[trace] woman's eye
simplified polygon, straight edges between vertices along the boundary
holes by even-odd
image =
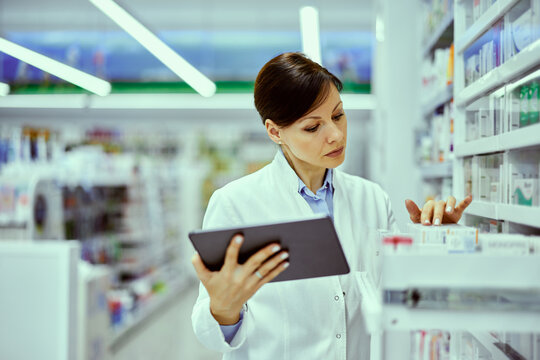
[[[345,113],[340,113],[342,114],[339,114],[335,116],[334,115],[334,120],[340,120],[344,114]]]
[[[309,132],[314,132],[318,129],[319,125],[317,125],[315,126],[310,128],[304,129]]]

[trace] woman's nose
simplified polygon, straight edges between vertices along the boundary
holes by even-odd
[[[328,129],[327,139],[328,143],[338,142],[342,140],[343,134],[342,130],[341,130],[337,124],[333,123],[332,123]]]

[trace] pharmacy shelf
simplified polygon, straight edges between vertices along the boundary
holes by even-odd
[[[422,113],[424,117],[431,115],[435,110],[435,109],[444,104],[450,102],[453,97],[453,83],[452,85],[447,86],[443,89],[437,92],[422,105]]]
[[[437,43],[443,34],[447,29],[453,22],[454,18],[454,11],[449,11],[444,17],[441,22],[439,26],[435,31],[428,39],[425,44],[423,48],[422,54],[424,58],[428,56],[432,49]]]
[[[455,156],[460,157],[482,154],[500,151],[499,136],[494,136],[490,137],[482,138],[464,143],[456,144],[454,150]]]
[[[455,98],[455,104],[460,107],[464,106],[493,89],[515,79],[540,63],[540,40],[537,40],[518,54],[517,54],[500,66],[492,70],[473,83],[462,90]]]
[[[457,54],[461,54],[477,39],[483,34],[496,22],[515,4],[520,0],[499,0],[489,7],[489,8],[473,25],[468,28],[460,38],[456,39],[455,44]]]
[[[506,150],[519,149],[530,147],[540,146],[540,124],[535,124],[516,130],[499,135],[483,138],[460,144],[455,145],[455,156],[460,157],[504,151]]]
[[[502,134],[498,136],[498,143],[500,150],[514,149],[530,147],[535,146],[540,146],[540,124],[535,124],[510,132]]]
[[[465,211],[466,214],[494,219],[497,220],[502,220],[524,225],[540,228],[540,207],[531,207],[519,205],[507,204],[500,204],[478,201],[473,201]]]
[[[471,334],[480,344],[482,344],[490,354],[492,360],[509,360],[509,357],[504,354],[498,347],[494,345],[498,340],[488,333],[479,331],[472,331]]]
[[[382,329],[389,330],[442,329],[446,330],[467,331],[497,331],[520,332],[540,332],[540,314],[533,312],[518,312],[474,311],[473,312],[454,310],[429,310],[413,309],[402,306],[383,306],[382,314]]]
[[[477,201],[475,200],[466,208],[465,213],[470,215],[486,217],[498,220],[497,205],[498,204],[481,201]]]
[[[437,179],[449,177],[452,177],[453,173],[453,164],[450,160],[445,162],[437,163],[426,165],[422,165],[420,169],[422,176],[423,180]]]
[[[540,228],[540,207],[532,207],[516,205],[502,204],[497,204],[497,210],[499,219],[530,226]]]

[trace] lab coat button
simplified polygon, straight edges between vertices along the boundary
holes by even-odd
[[[335,295],[337,296],[334,297],[335,301],[339,301],[339,296]]]
[[[336,334],[336,338],[339,339],[341,338],[341,334]]]

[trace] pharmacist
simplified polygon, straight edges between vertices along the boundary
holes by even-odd
[[[359,236],[365,228],[397,230],[388,196],[376,183],[334,169],[344,161],[346,149],[347,121],[340,96],[341,82],[324,68],[299,53],[285,53],[269,61],[260,71],[255,83],[255,104],[271,140],[280,146],[273,161],[261,170],[227,184],[212,195],[203,222],[203,229],[230,227],[261,223],[285,221],[318,213],[326,214],[332,217],[351,270],[351,274],[266,284],[287,268],[287,253],[274,244],[262,249],[241,266],[237,261],[243,238],[235,235],[228,247],[224,266],[217,272],[208,271],[197,253],[192,260],[201,283],[200,293],[193,310],[192,319],[194,331],[203,345],[223,353],[225,359],[369,359],[369,338],[364,332],[360,311],[360,297],[353,281],[353,272],[373,268],[375,239]],[[447,201],[426,203],[421,210],[410,200],[405,202],[412,221],[435,225],[457,222],[472,199],[468,197],[456,207],[456,200],[451,196]]]

